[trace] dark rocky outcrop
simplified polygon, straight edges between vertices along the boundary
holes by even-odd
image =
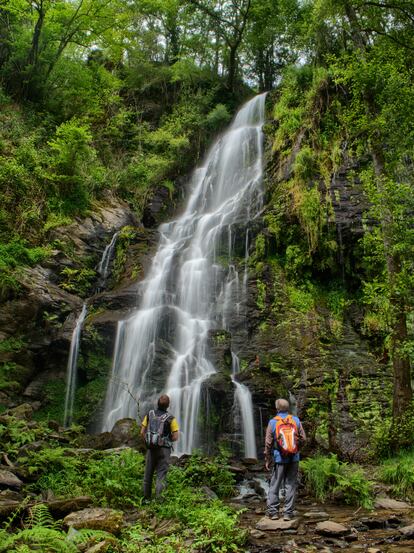
[[[35,407],[46,405],[52,395],[56,400],[52,411],[55,416],[62,408],[67,359],[72,332],[84,300],[78,294],[91,293],[80,285],[65,283],[64,270],[74,271],[75,275],[87,268],[90,272],[89,290],[93,291],[94,282],[92,276],[105,248],[115,231],[138,224],[134,215],[127,205],[119,200],[109,199],[84,219],[76,219],[72,224],[50,230],[49,240],[57,247],[42,264],[24,269],[19,276],[21,289],[19,294],[2,305],[0,311],[0,339],[13,345],[0,351],[0,365],[7,368],[7,382],[3,384],[0,401],[6,408],[20,403],[22,396]],[[115,324],[103,333],[112,342]],[[110,345],[109,349],[101,348],[110,357]],[[21,340],[17,348],[14,344],[16,339]],[[134,295],[130,291],[129,300]],[[123,302],[117,299],[119,306]]]

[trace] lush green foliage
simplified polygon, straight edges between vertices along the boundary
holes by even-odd
[[[116,454],[96,454],[93,458],[79,457],[72,449],[57,447],[53,448],[44,448],[38,452],[29,452],[23,461],[28,465],[30,471],[38,476],[32,489],[46,493],[49,489],[58,497],[65,497],[75,494],[83,494],[90,495],[96,504],[115,507],[139,504],[142,496],[142,482],[144,463],[144,458],[141,454],[132,450],[126,450]]]
[[[207,458],[198,453],[194,453],[190,458],[183,469],[174,476],[180,477],[183,483],[185,482],[196,489],[200,489],[200,487],[205,486],[209,488],[220,498],[229,497],[233,495],[235,484],[234,476],[227,468],[227,457],[222,455],[214,458]]]
[[[366,477],[363,470],[356,465],[354,465],[339,461],[336,455],[331,454],[330,456],[324,456],[318,455],[314,457],[306,459],[301,462],[301,467],[304,472],[306,483],[309,489],[315,496],[318,500],[322,501],[339,497],[343,498],[346,503],[360,505],[366,508],[371,508],[373,503],[373,485]]]
[[[56,553],[77,553],[81,547],[91,546],[95,543],[105,540],[116,545],[116,539],[110,534],[104,531],[84,530],[77,531],[74,535],[70,536],[62,530],[60,522],[54,520],[46,506],[42,504],[38,504],[31,507],[30,511],[23,524],[23,528],[14,533],[10,533],[7,531],[10,524],[6,524],[6,527],[0,530],[0,552],[15,553],[22,553],[35,550],[46,551]]]
[[[379,469],[378,474],[380,479],[384,482],[392,485],[392,489],[395,495],[399,497],[406,498],[411,501],[414,499],[414,451],[402,451],[395,457],[385,460]]]
[[[144,456],[131,448],[114,453],[78,451],[70,445],[64,447],[54,442],[51,431],[43,424],[33,424],[5,415],[5,423],[0,428],[1,447],[7,450],[12,459],[18,458],[19,465],[26,470],[34,481],[27,490],[34,494],[52,493],[57,497],[72,497],[78,495],[89,495],[95,505],[126,509],[138,507],[142,515],[141,522],[129,527],[117,538],[104,532],[84,530],[67,534],[50,515],[46,506],[40,504],[30,509],[22,528],[14,529],[16,516],[12,518],[0,533],[0,551],[25,551],[24,547],[47,548],[51,551],[72,553],[106,539],[114,552],[132,552],[138,550],[151,553],[161,550],[186,552],[196,547],[199,551],[224,553],[240,550],[246,539],[245,531],[239,528],[237,513],[226,507],[219,499],[211,500],[202,489],[207,486],[221,497],[232,495],[234,488],[234,478],[226,466],[226,458],[207,459],[198,454],[188,460],[183,468],[171,467],[168,477],[168,487],[161,501],[146,505],[142,505],[142,485],[144,465]],[[171,527],[166,536],[161,537],[154,533],[154,519],[158,527],[166,521]],[[22,451],[21,447],[40,439],[46,444],[40,449],[32,448]],[[20,505],[22,510],[33,500],[33,495]],[[75,439],[79,436],[70,429],[67,435]]]

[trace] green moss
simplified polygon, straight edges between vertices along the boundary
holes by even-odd
[[[0,364],[0,390],[7,391],[11,391],[16,392],[20,390],[21,386],[17,378],[16,380],[18,366],[16,363],[10,362],[4,362]]]
[[[43,229],[45,233],[55,228],[66,226],[70,225],[73,221],[73,219],[64,214],[52,212],[50,212],[43,226]]]
[[[126,226],[121,229],[118,237],[115,250],[115,254],[112,266],[112,278],[114,283],[119,282],[124,272],[127,259],[127,255],[128,249],[131,243],[136,239],[137,235],[137,231],[134,227],[130,226]]]
[[[257,293],[256,304],[258,308],[260,311],[264,311],[266,307],[266,284],[262,281],[258,279],[257,279],[256,283],[257,287]]]
[[[315,154],[309,146],[304,146],[298,153],[295,159],[293,166],[293,170],[296,178],[304,182],[306,182],[314,176],[316,169],[316,165]]]
[[[62,279],[59,285],[63,289],[76,294],[82,297],[86,297],[91,291],[93,283],[96,278],[96,271],[86,268],[74,269],[66,267],[60,272]]]
[[[286,287],[287,294],[291,307],[295,310],[303,313],[307,313],[315,308],[315,299],[314,290],[307,288],[303,287],[299,287],[289,283]]]
[[[97,377],[107,375],[110,373],[111,365],[111,359],[105,353],[103,349],[91,346],[89,341],[88,347],[84,347],[78,361],[78,369],[84,371],[87,380],[92,380]]]
[[[76,393],[74,408],[74,419],[78,424],[87,425],[93,421],[97,408],[102,402],[104,400],[106,391],[108,378],[105,375],[94,379],[83,386],[79,387]]]
[[[265,236],[261,233],[256,237],[255,244],[255,255],[256,259],[263,259],[265,255],[266,245]]]
[[[0,353],[4,353],[17,352],[21,351],[27,344],[25,340],[23,338],[17,337],[10,337],[10,338],[3,340],[0,341]]]
[[[61,379],[54,379],[47,382],[44,388],[44,392],[43,407],[34,413],[34,418],[39,421],[44,420],[55,420],[62,424],[63,424],[66,386],[65,381]]]

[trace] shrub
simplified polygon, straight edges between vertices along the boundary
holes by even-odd
[[[221,498],[228,497],[233,495],[235,483],[233,474],[227,469],[226,460],[222,455],[216,458],[204,458],[199,454],[193,454],[190,458],[186,466],[181,472],[181,477],[186,482],[195,487],[206,486],[212,490]]]
[[[101,459],[95,459],[90,461],[84,477],[84,485],[87,491],[93,498],[96,503],[116,507],[122,507],[126,505],[135,505],[139,504],[142,494],[142,483],[144,471],[144,456],[140,453],[132,449],[127,449],[118,454],[107,455]]]
[[[410,450],[399,453],[397,457],[385,460],[379,470],[379,477],[384,482],[392,485],[392,489],[395,495],[405,497],[411,500],[414,500],[414,450]]]
[[[301,468],[303,469],[307,485],[309,489],[319,501],[324,501],[329,498],[334,499],[339,496],[342,496],[347,504],[355,504],[367,508],[372,508],[373,494],[373,487],[371,482],[367,480],[363,471],[359,466],[339,461],[336,455],[332,454],[329,456],[323,456],[319,455],[305,460],[301,462]]]
[[[25,460],[31,473],[44,472],[32,487],[32,489],[44,492],[50,490],[58,497],[70,496],[74,494],[83,494],[90,495],[96,504],[107,506],[120,507],[127,505],[139,505],[142,494],[142,483],[144,467],[144,460],[143,455],[131,449],[127,449],[118,454],[105,455],[104,457],[94,459],[75,455],[69,448],[57,448],[46,448],[38,452],[30,452]]]
[[[238,520],[238,513],[233,512],[219,500],[209,500],[200,493],[199,488],[201,483],[206,481],[203,477],[198,487],[189,481],[186,474],[191,475],[194,469],[198,467],[204,472],[202,466],[205,461],[198,456],[194,456],[194,460],[187,469],[181,470],[175,467],[170,470],[168,477],[169,484],[164,496],[163,502],[157,503],[154,508],[156,514],[161,518],[173,519],[179,521],[194,537],[193,547],[201,551],[223,553],[241,550],[246,538],[246,532],[239,527]],[[195,478],[195,483],[199,478]]]

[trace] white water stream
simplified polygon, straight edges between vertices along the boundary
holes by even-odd
[[[249,458],[257,458],[257,454],[255,436],[254,419],[253,406],[251,394],[247,386],[237,381],[236,378],[240,370],[240,366],[239,359],[236,354],[232,353],[232,380],[235,387],[235,408],[241,413],[243,438],[244,444],[244,457]]]
[[[210,329],[227,328],[227,321],[242,309],[247,287],[247,263],[243,268],[241,279],[232,260],[235,237],[246,234],[246,262],[248,255],[248,237],[247,224],[261,212],[263,195],[262,186],[262,131],[265,97],[264,93],[252,99],[240,110],[227,132],[217,140],[206,157],[203,166],[194,171],[187,206],[179,218],[160,227],[160,242],[147,278],[141,283],[142,300],[139,309],[128,319],[119,323],[111,377],[107,392],[103,421],[103,430],[111,430],[116,421],[124,417],[136,416],[138,399],[141,415],[152,405],[160,392],[165,391],[171,398],[171,411],[177,417],[181,431],[176,450],[177,454],[189,453],[200,444],[198,432],[201,386],[216,370],[209,359],[207,346]],[[245,444],[245,455],[255,457],[253,412],[245,407],[251,399],[248,389],[234,380],[236,397],[242,411],[245,441],[247,432],[253,441]]]
[[[105,248],[100,262],[97,268],[102,280],[104,281],[107,279],[109,272],[109,266],[112,260],[114,254],[116,243],[119,233],[118,231],[114,233],[109,244]]]
[[[73,410],[77,379],[77,364],[82,327],[87,313],[87,308],[86,303],[84,303],[80,314],[76,322],[72,335],[69,355],[67,367],[66,390],[64,410],[64,426],[67,427],[72,423]]]

